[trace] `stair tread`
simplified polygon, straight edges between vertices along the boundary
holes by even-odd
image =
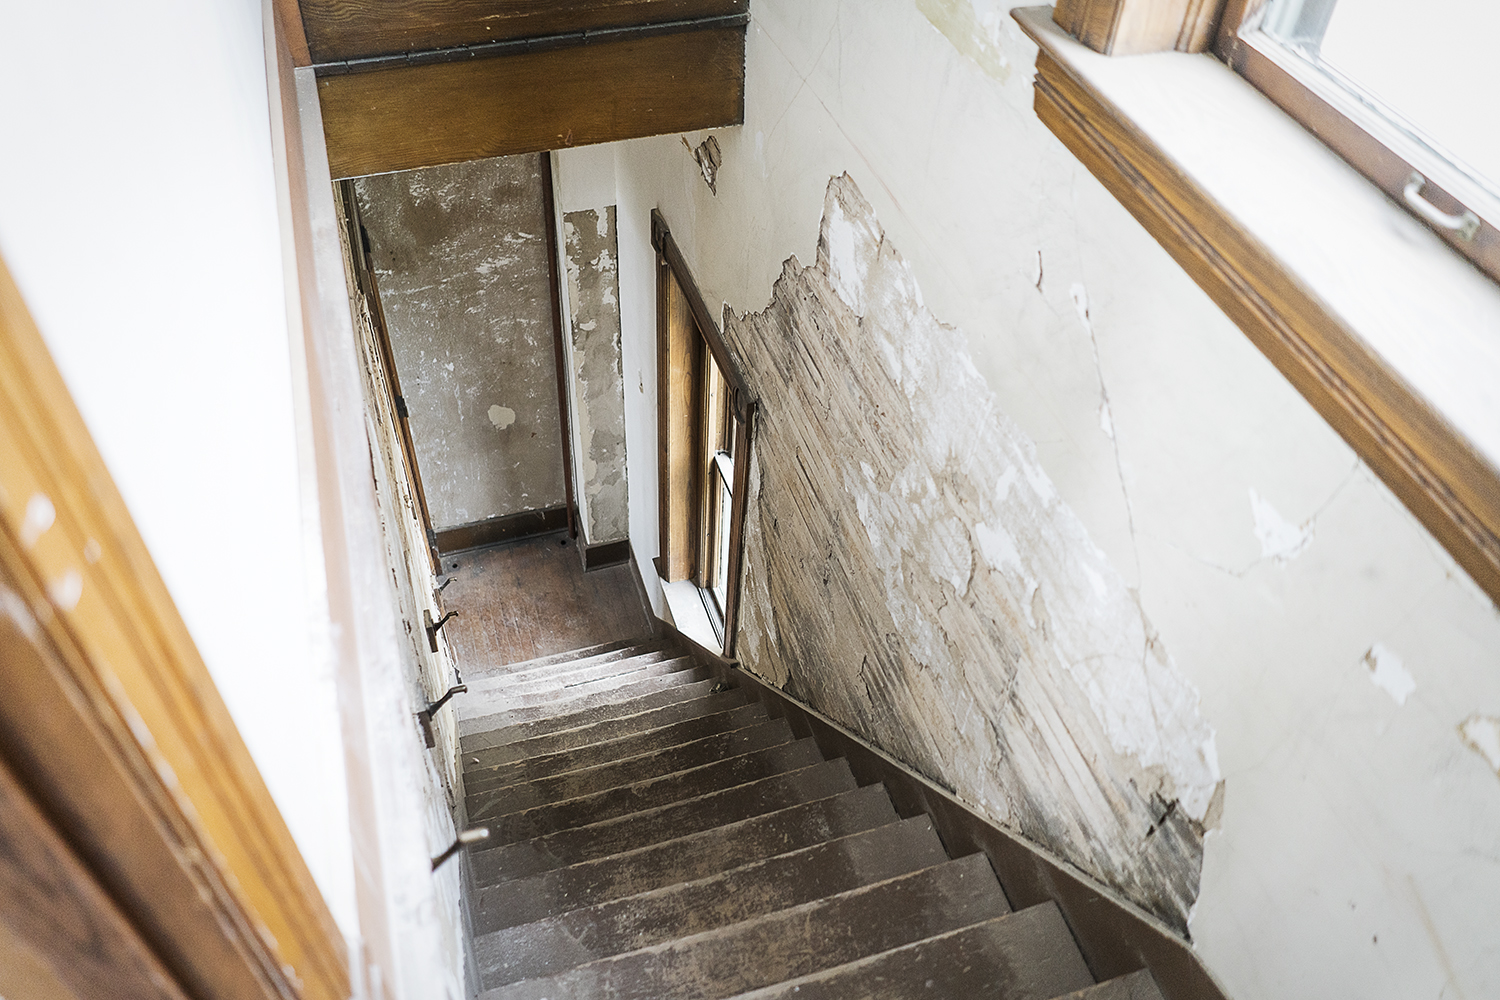
[[[821,762],[823,758],[814,740],[789,741],[789,731],[785,737],[772,733],[772,738],[784,738],[785,742],[644,781],[496,817],[471,814],[470,823],[486,825],[490,830],[490,843],[500,846],[679,803]]]
[[[483,985],[489,987],[550,975],[587,962],[725,926],[942,863],[949,860],[928,816],[923,815],[765,858],[722,872],[560,914],[554,917],[477,937],[476,953]]]
[[[463,775],[466,792],[484,791],[517,785],[530,781],[539,781],[663,751],[721,733],[745,728],[770,719],[764,707],[755,702],[713,713],[686,719],[657,728],[575,748],[490,766],[470,764]]]
[[[773,811],[856,787],[847,762],[840,760],[824,762],[661,807],[502,846],[476,848],[469,853],[476,885],[487,885],[622,852]]]
[[[466,800],[470,819],[485,819],[573,799],[672,774],[775,744],[792,742],[794,738],[789,725],[782,719],[763,719],[743,728],[714,734],[673,747],[543,778],[533,778],[523,783],[471,790],[466,780]]]
[[[873,785],[836,792],[825,797],[611,855],[496,884],[476,891],[472,909],[476,936],[543,919],[580,907],[595,905],[727,871],[758,860],[895,823],[898,817],[883,786]]]
[[[470,693],[531,692],[564,687],[592,678],[601,678],[627,673],[647,665],[680,657],[685,654],[666,648],[659,648],[639,651],[629,650],[633,655],[625,656],[610,654],[602,659],[584,660],[581,664],[561,663],[518,674],[493,675],[470,682]]]
[[[713,674],[710,668],[693,666],[685,657],[690,669],[675,670],[663,675],[644,678],[604,690],[594,690],[562,702],[552,701],[459,718],[459,731],[464,736],[531,722],[553,724],[596,710],[605,710],[639,697],[711,679]]]
[[[1057,1000],[1162,1000],[1162,994],[1150,971],[1143,969],[1136,972],[1114,978],[1055,999]]]
[[[476,676],[492,676],[496,671],[511,672],[539,668],[559,663],[599,657],[633,647],[664,643],[667,639],[651,636],[641,636],[633,638],[613,641],[504,664],[472,666],[467,669]]]
[[[685,656],[676,656],[666,659],[651,659],[647,662],[621,661],[635,666],[612,673],[588,677],[572,684],[533,683],[516,688],[506,686],[477,690],[472,686],[459,711],[460,722],[528,709],[544,708],[545,712],[533,714],[558,714],[572,711],[588,697],[624,688],[654,678],[659,678],[698,668],[695,660]]]
[[[637,710],[580,725],[537,733],[503,731],[481,734],[464,741],[464,756],[469,767],[476,767],[517,762],[552,754],[562,753],[619,738],[656,730],[671,724],[746,705],[749,700],[744,692],[736,689],[712,693],[713,684],[703,683],[692,697],[672,699],[663,704],[632,705]],[[507,732],[520,737],[507,740]]]
[[[1092,978],[1055,903],[1050,901],[1021,911],[934,936],[848,963],[740,994],[732,1000],[904,1000],[916,996],[962,1000],[980,996],[994,1000],[1050,1000],[1091,985]]]
[[[535,712],[536,717],[524,720],[508,720],[502,717],[489,717],[461,723],[461,746],[465,753],[556,732],[587,727],[603,721],[639,714],[648,710],[710,694],[716,683],[709,675],[695,680],[703,671],[693,671],[648,681],[653,690],[638,693],[625,688],[611,694],[621,700],[609,700],[562,715],[544,716]]]
[[[538,1000],[568,995],[582,997],[609,996],[614,1000],[656,1000],[689,985],[695,998],[722,998],[892,949],[1004,914],[1009,910],[986,857],[976,854],[724,927],[588,963],[554,976],[522,981],[482,992],[481,1000]]]

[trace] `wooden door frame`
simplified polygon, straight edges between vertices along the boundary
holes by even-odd
[[[158,995],[261,1000],[346,1000],[350,984],[344,939],[237,729],[14,283],[0,261],[0,455],[0,636],[0,768],[14,777],[50,830],[7,828],[0,857],[46,858],[121,959],[159,987]],[[27,898],[0,892],[0,921],[46,956],[65,978],[99,972],[69,965],[70,937],[42,933]],[[121,930],[122,914],[138,938]]]

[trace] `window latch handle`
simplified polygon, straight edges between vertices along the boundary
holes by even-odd
[[[1435,227],[1453,233],[1466,242],[1472,240],[1479,231],[1481,221],[1474,212],[1466,209],[1461,214],[1449,214],[1442,211],[1423,197],[1421,193],[1427,182],[1421,173],[1413,171],[1407,179],[1403,192],[1404,201],[1418,215]]]

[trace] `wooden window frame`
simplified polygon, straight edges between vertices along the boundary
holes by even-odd
[[[1146,229],[1341,436],[1494,602],[1500,606],[1500,467],[1491,424],[1473,404],[1476,378],[1491,378],[1492,358],[1477,348],[1496,313],[1493,278],[1432,244],[1395,236],[1400,211],[1363,185],[1353,168],[1334,170],[1295,120],[1283,115],[1268,98],[1225,83],[1237,74],[1215,62],[1216,75],[1172,56],[1104,60],[1069,35],[1053,7],[1015,9],[1011,16],[1039,46],[1033,103],[1039,118]],[[1259,116],[1258,136],[1277,134],[1278,152],[1321,174],[1315,192],[1308,177],[1272,179],[1248,196],[1244,187],[1222,187],[1225,172],[1202,169],[1226,154],[1244,158],[1236,170],[1267,152],[1248,148],[1205,155],[1198,129],[1163,130],[1153,112],[1206,116],[1213,112],[1200,92],[1178,94],[1169,84],[1211,87],[1241,115]],[[1281,217],[1274,228],[1259,228],[1245,218],[1269,218],[1254,206],[1280,205],[1305,194],[1362,212],[1362,233],[1378,225],[1411,259],[1373,257],[1366,247],[1346,242],[1340,229],[1317,228],[1323,221],[1314,207],[1301,225]],[[1445,317],[1434,325],[1394,330],[1377,319],[1331,306],[1330,294],[1348,304],[1351,287],[1410,282],[1413,266],[1421,268],[1423,287],[1402,289],[1405,321]],[[1310,246],[1325,260],[1335,245],[1355,263],[1310,274]],[[1210,131],[1227,137],[1246,126],[1235,120]],[[1444,330],[1453,331],[1429,345],[1425,330]],[[1234,32],[1238,21],[1221,20],[1218,33]],[[1096,0],[1110,5],[1135,0]]]
[[[704,428],[708,419],[705,385],[710,361],[719,370],[728,393],[729,437],[732,442],[733,465],[726,593],[721,621],[714,621],[716,600],[704,595],[705,609],[721,637],[724,656],[732,659],[737,629],[752,435],[757,405],[702,296],[662,214],[652,210],[652,244],[657,253],[658,423],[659,575],[668,582],[691,579],[702,595],[712,584],[707,543],[712,523],[710,476]],[[672,288],[674,280],[701,339],[698,344],[678,349],[671,340]],[[671,409],[684,395],[691,401],[691,430],[681,427],[685,415]]]
[[[1216,55],[1380,189],[1422,221],[1455,250],[1492,278],[1500,281],[1500,202],[1456,165],[1360,97],[1354,83],[1338,81],[1331,73],[1258,28],[1269,0],[1226,0],[1213,48]],[[1440,213],[1457,218],[1471,212],[1478,222],[1472,237],[1433,222],[1411,204],[1413,196],[1425,201]],[[1409,195],[1407,189],[1415,173],[1426,182]]]
[[[1052,16],[1056,23],[1094,51],[1111,56],[1165,51],[1212,52],[1392,199],[1434,231],[1445,242],[1491,278],[1500,282],[1500,198],[1382,111],[1351,82],[1338,79],[1335,74],[1259,28],[1270,0],[1058,0]],[[1438,222],[1433,215],[1472,220],[1469,228]],[[1324,0],[1329,11],[1337,0]]]

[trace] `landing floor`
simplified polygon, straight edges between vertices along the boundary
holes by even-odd
[[[651,626],[629,563],[584,573],[575,543],[561,532],[510,543],[443,556],[443,571],[453,580],[442,593],[445,610],[460,612],[444,629],[463,677],[480,678],[505,665],[565,651],[650,634]]]

